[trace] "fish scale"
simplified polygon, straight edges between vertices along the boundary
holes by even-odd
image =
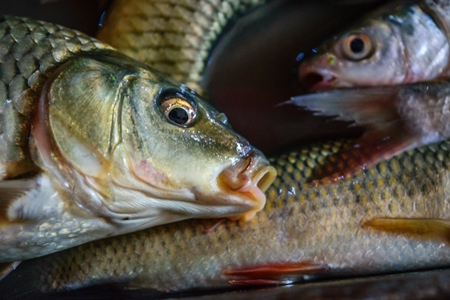
[[[34,109],[39,98],[39,91],[45,81],[54,68],[80,51],[89,51],[97,49],[113,49],[107,45],[99,42],[93,38],[86,37],[82,32],[68,30],[61,26],[44,22],[37,21],[25,18],[2,16],[0,20],[0,63],[0,99],[4,99],[0,111],[0,179],[12,178],[27,173],[37,171],[31,160],[27,149],[30,114]]]
[[[248,12],[251,9],[268,1],[266,0],[250,0],[230,1],[208,0],[187,0],[179,1],[169,0],[147,1],[131,0],[133,1],[114,1],[108,12],[105,22],[106,26],[101,27],[97,37],[105,41],[127,55],[144,62],[173,78],[186,84],[202,94],[200,83],[209,55],[217,39],[223,32],[224,28],[241,14]],[[122,22],[123,18],[127,18],[127,22]],[[152,22],[147,22],[148,18],[152,18]]]
[[[230,286],[228,282],[234,276],[225,276],[223,270],[272,263],[295,262],[305,261],[326,265],[326,270],[313,275],[312,279],[319,277],[353,276],[446,267],[450,266],[450,250],[448,237],[432,238],[411,238],[406,234],[394,234],[375,230],[364,225],[367,221],[377,218],[424,218],[448,220],[450,216],[450,199],[449,188],[450,170],[449,141],[422,147],[380,163],[374,168],[349,180],[330,185],[314,186],[308,182],[308,177],[331,156],[335,154],[353,142],[338,140],[306,146],[271,159],[279,175],[267,192],[267,206],[256,217],[248,222],[223,222],[207,234],[205,230],[215,225],[214,220],[190,220],[93,242],[24,263],[4,281],[6,285],[33,279],[34,289],[42,293],[67,290],[100,284],[117,284],[121,286],[168,291],[182,291],[194,288],[225,288]],[[289,278],[302,281],[301,277],[285,275]],[[413,168],[402,168],[406,164],[411,164]],[[447,235],[450,229],[444,226]]]
[[[265,202],[264,190],[273,180],[275,172],[261,152],[232,130],[226,118],[184,85],[171,80],[155,70],[116,51],[111,47],[81,33],[56,25],[24,18],[6,16],[0,18],[0,52],[1,129],[0,140],[0,279],[16,265],[18,261],[44,255],[93,240],[188,218],[191,213],[197,217],[240,217],[249,218],[262,208]]]

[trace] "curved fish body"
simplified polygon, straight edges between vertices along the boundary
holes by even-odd
[[[450,266],[450,189],[450,142],[444,142],[420,148],[379,164],[363,176],[327,186],[312,186],[307,182],[324,164],[349,143],[337,141],[311,145],[276,157],[271,161],[280,175],[267,192],[268,198],[266,208],[247,224],[229,221],[221,224],[208,233],[204,231],[214,225],[213,220],[192,220],[170,224],[86,244],[24,263],[1,282],[2,295],[9,295],[4,291],[17,285],[21,289],[13,295],[35,292],[48,293],[104,284],[130,288],[153,289],[161,291],[185,291],[191,289],[224,288],[236,284],[248,285],[289,283],[326,277],[354,276],[446,267]]]
[[[101,238],[194,217],[250,217],[265,206],[265,196],[263,192],[274,179],[275,171],[261,153],[230,128],[225,116],[207,104],[194,92],[185,86],[170,80],[147,66],[115,51],[111,47],[81,33],[56,25],[24,18],[0,17],[0,74],[0,206],[0,262],[16,261],[43,255]]]
[[[146,63],[174,79],[184,83],[202,94],[201,82],[210,53],[218,38],[222,35],[225,28],[229,23],[256,6],[266,3],[269,0],[241,0],[237,1],[221,0],[217,1],[199,0],[179,2],[170,0],[127,0],[115,0],[109,8],[105,19],[97,37],[129,56]]]
[[[393,85],[433,80],[440,78],[448,79],[450,75],[450,1],[432,0],[419,0],[415,1],[397,1],[391,2],[377,11],[365,17],[350,28],[335,36],[319,47],[317,53],[301,63],[299,73],[301,83],[311,90],[319,90],[342,87]]]

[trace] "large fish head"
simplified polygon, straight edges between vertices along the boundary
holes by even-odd
[[[232,130],[225,116],[206,103],[194,92],[185,86],[170,80],[150,68],[126,57],[117,54],[110,56],[81,57],[60,68],[43,94],[50,99],[44,101],[43,112],[48,111],[48,134],[54,139],[47,148],[52,148],[52,154],[47,156],[47,166],[56,165],[53,158],[57,157],[58,168],[47,168],[56,171],[62,180],[82,187],[73,196],[82,207],[86,207],[94,214],[122,224],[129,224],[133,229],[147,227],[193,217],[249,217],[263,208],[265,201],[264,192],[274,180],[276,172],[262,153],[256,149],[244,138]],[[44,153],[47,147],[37,145]]]
[[[119,161],[125,159],[113,173],[113,179],[116,184],[131,188],[141,187],[143,195],[149,195],[152,200],[151,205],[155,205],[153,199],[158,199],[157,207],[178,215],[199,217],[248,216],[262,209],[265,203],[264,192],[275,178],[275,171],[261,152],[255,148],[245,139],[232,130],[224,114],[218,112],[187,87],[170,81],[149,71],[144,71],[139,75],[128,79],[127,96],[124,100],[121,119],[122,143],[115,149],[114,158]]]
[[[328,89],[342,87],[393,85],[435,79],[448,63],[448,41],[430,17],[423,12],[420,7],[408,4],[385,7],[375,12],[336,36],[327,41],[317,49],[317,54],[302,62],[299,68],[299,75],[301,83],[310,90]]]

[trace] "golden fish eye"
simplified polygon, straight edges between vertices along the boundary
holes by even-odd
[[[343,45],[343,53],[348,59],[357,61],[365,59],[369,57],[372,53],[373,47],[372,43],[370,39],[367,35],[361,34],[354,34],[347,36],[344,40]]]
[[[160,108],[162,112],[169,122],[178,126],[185,127],[191,124],[195,120],[196,116],[196,111],[194,107],[190,102],[186,100],[181,98],[176,97],[174,98],[169,98],[165,100],[160,104]]]

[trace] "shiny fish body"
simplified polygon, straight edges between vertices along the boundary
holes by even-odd
[[[316,90],[345,87],[392,85],[442,79],[448,79],[450,75],[450,2],[443,0],[419,0],[415,1],[396,1],[390,2],[375,12],[366,16],[362,20],[343,32],[327,41],[319,47],[317,52],[301,64],[299,70],[300,81],[309,89]]]
[[[274,179],[275,171],[261,153],[231,129],[224,115],[202,101],[199,96],[185,86],[168,79],[152,69],[115,51],[111,47],[81,33],[56,25],[29,19],[5,16],[0,18],[0,98],[0,227],[0,263],[21,260],[43,255],[101,238],[194,217],[250,217],[264,207],[265,199],[263,192]]]
[[[320,181],[335,181],[367,168],[382,160],[387,159],[404,151],[449,138],[448,113],[450,66],[450,1],[417,0],[419,1],[393,1],[323,44],[316,54],[302,62],[299,70],[300,80],[309,90],[328,90],[323,92],[294,98],[291,102],[315,111],[317,115],[334,116],[338,119],[352,122],[356,125],[365,127],[366,131],[349,151],[358,152],[361,157],[358,162],[334,174],[326,174]],[[340,90],[329,90],[333,88],[345,88]]]
[[[106,42],[129,56],[146,63],[174,79],[184,83],[201,93],[201,81],[207,61],[213,46],[217,41],[218,37],[222,35],[227,24],[249,10],[268,1],[269,0],[243,0],[237,1],[217,0],[213,1],[203,0],[180,1],[165,0],[161,1],[147,0],[133,0],[129,1],[115,0],[108,10],[107,16],[97,36],[101,40]]]
[[[317,273],[309,272],[309,279],[325,276],[355,276],[369,274],[388,273],[450,266],[449,228],[450,206],[450,142],[442,142],[407,152],[388,161],[382,162],[365,174],[341,183],[315,187],[306,183],[318,167],[349,143],[337,141],[316,144],[281,155],[271,160],[280,175],[267,192],[268,200],[265,209],[248,223],[228,221],[205,234],[215,223],[210,220],[191,220],[97,241],[48,256],[35,259],[5,278],[3,288],[17,284],[22,289],[16,296],[29,291],[46,293],[104,284],[118,284],[123,287],[154,289],[161,291],[178,291],[201,288],[218,288],[231,286],[229,281],[243,279],[229,271],[261,265],[306,262],[320,267]],[[378,218],[389,218],[394,221],[402,218],[423,223],[433,219],[440,224],[435,232],[424,232],[421,239],[399,233],[389,233],[374,229],[372,221]],[[259,279],[275,279],[286,283],[301,279],[298,275],[280,273],[269,275],[261,274]]]

